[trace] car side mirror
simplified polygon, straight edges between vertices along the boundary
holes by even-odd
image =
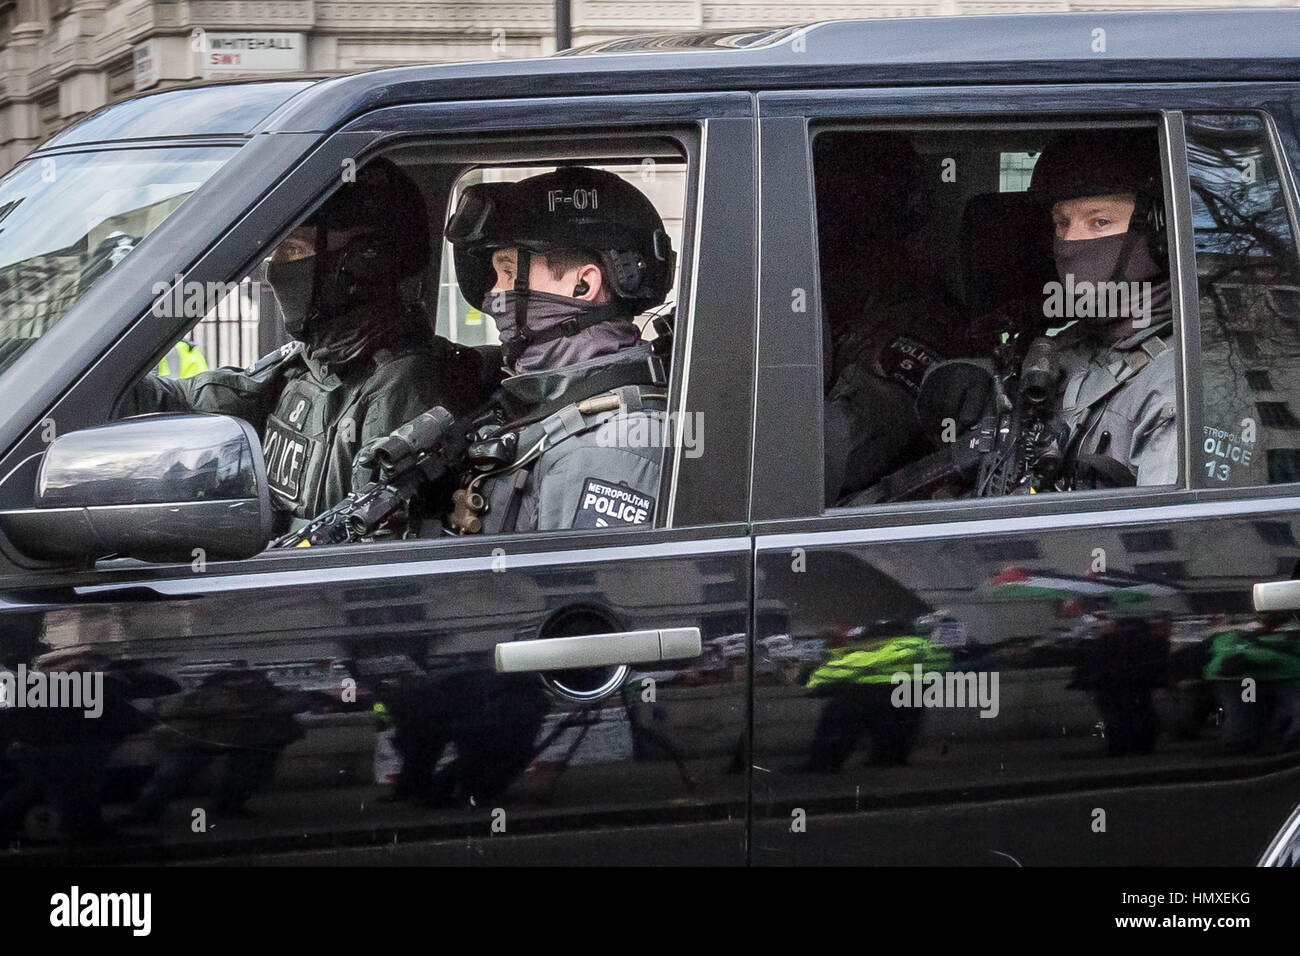
[[[33,558],[61,561],[72,559],[91,560],[113,555],[156,561],[191,561],[197,548],[208,559],[244,559],[261,552],[272,536],[272,513],[261,445],[250,424],[231,416],[162,414],[141,416],[66,434],[52,441],[38,468],[33,508],[0,511],[0,528],[19,551]]]

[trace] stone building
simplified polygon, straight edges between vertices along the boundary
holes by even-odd
[[[544,55],[555,51],[554,4],[551,0],[457,0],[453,2],[405,2],[401,0],[0,0],[0,170],[6,169],[50,135],[100,107],[140,91],[244,75],[327,75],[409,63]],[[572,37],[574,46],[639,33],[777,25],[845,17],[907,16],[1161,6],[1223,6],[1225,0],[1143,0],[952,0],[877,2],[654,0],[572,0]]]

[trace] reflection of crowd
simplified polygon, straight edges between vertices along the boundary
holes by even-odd
[[[157,823],[170,802],[189,792],[201,772],[216,761],[223,767],[212,799],[197,804],[219,815],[248,815],[245,805],[256,791],[266,786],[285,747],[303,734],[294,714],[312,707],[319,695],[283,690],[260,671],[232,661],[187,691],[171,678],[129,661],[114,661],[98,653],[76,646],[37,656],[29,669],[76,678],[102,676],[101,715],[89,718],[83,709],[70,707],[0,708],[0,840],[16,841],[48,834],[31,832],[34,811],[44,809],[49,828],[80,844],[100,843],[116,838],[115,824]],[[126,739],[146,733],[157,759],[143,776],[112,763]],[[130,810],[116,821],[105,820],[105,801],[130,800]]]
[[[1248,753],[1270,744],[1277,744],[1287,750],[1300,747],[1300,632],[1286,616],[1269,614],[1246,626],[1218,631],[1207,640],[1203,648],[1205,679],[1213,683],[1216,699],[1224,714],[1224,746],[1231,753]]]
[[[1221,753],[1240,754],[1300,748],[1300,627],[1288,617],[1265,615],[1240,626],[1220,618],[1197,640],[1174,640],[1168,615],[1098,612],[1084,617],[1064,656],[1034,661],[972,642],[955,619],[883,621],[804,639],[775,634],[755,648],[755,666],[765,660],[819,700],[819,715],[801,768],[807,772],[838,773],[862,745],[868,767],[907,765],[926,721],[924,707],[898,707],[893,699],[898,674],[989,671],[1008,666],[1033,670],[1071,661],[1074,688],[1089,693],[1101,717],[1109,756],[1151,755],[1163,730],[1182,740],[1200,737],[1216,712],[1222,712]],[[271,669],[230,661],[181,687],[175,680],[128,662],[118,662],[78,647],[51,653],[24,652],[34,669],[103,675],[102,718],[88,719],[73,709],[0,708],[0,841],[30,839],[34,811],[45,806],[65,838],[80,844],[101,843],[116,835],[102,808],[105,801],[130,805],[117,824],[155,830],[167,820],[167,808],[195,788],[203,771],[214,769],[210,790],[193,801],[215,815],[248,816],[250,802],[269,787],[286,748],[304,735],[298,716],[325,703],[319,692],[286,688]],[[672,761],[686,792],[696,785],[674,727],[671,701],[642,694],[645,675],[632,675],[616,696],[561,712],[534,675],[500,675],[475,666],[430,670],[412,664],[408,672],[366,680],[353,710],[367,712],[380,700],[394,727],[402,764],[393,795],[422,807],[463,808],[501,800],[551,743],[562,752],[561,764],[584,762],[578,751],[599,748],[587,731],[610,715],[626,723],[630,752],[615,759]],[[146,734],[156,759],[128,782],[113,760],[125,740]],[[709,665],[697,669],[654,672],[655,683],[709,683]],[[729,667],[734,642],[719,638],[717,667]],[[744,769],[744,738],[732,756],[735,771]],[[1172,708],[1156,707],[1161,691]]]

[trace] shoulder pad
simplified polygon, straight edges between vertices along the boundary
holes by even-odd
[[[305,347],[303,342],[294,340],[263,357],[245,369],[245,374],[253,376],[293,360],[302,354]]]

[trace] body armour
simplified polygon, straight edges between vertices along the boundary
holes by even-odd
[[[544,450],[530,464],[483,477],[476,486],[489,504],[483,525],[483,533],[649,525],[653,522],[658,496],[667,417],[661,388],[650,387],[649,344],[639,343],[628,349],[553,370],[508,376],[501,385],[511,403],[525,412],[544,407],[554,411],[520,432],[519,460],[544,436]],[[625,371],[621,386],[598,391],[609,398],[609,410],[589,414],[579,411],[580,403],[593,395],[588,383],[618,376]]]
[[[384,348],[332,366],[306,356],[300,343],[291,343],[245,370],[221,368],[179,381],[148,375],[125,400],[121,415],[153,411],[209,412],[234,415],[251,423],[261,435],[273,508],[300,521],[314,517],[371,480],[370,472],[353,466],[357,453],[366,442],[386,435],[433,406],[441,405],[460,415],[487,397],[494,383],[484,370],[489,364],[477,350],[459,348],[446,340],[430,336],[429,340],[393,349]]]
[[[829,372],[824,410],[824,473],[826,501],[829,505],[870,486],[895,468],[929,450],[915,407],[916,397],[927,370],[938,362],[970,352],[958,314],[941,299],[922,289],[884,283],[866,299],[860,315],[829,330],[824,343],[824,368]]]
[[[1140,485],[1170,485],[1178,481],[1177,406],[1174,350],[1169,345],[1173,321],[1166,315],[1156,315],[1149,326],[1108,345],[1089,340],[1089,330],[1079,322],[1053,337],[1053,361],[1062,371],[1059,409],[1070,434],[1067,446],[1075,449],[1074,455],[1103,455],[1126,467]]]

